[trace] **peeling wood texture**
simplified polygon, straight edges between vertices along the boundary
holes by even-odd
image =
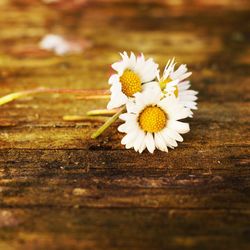
[[[249,142],[250,92],[249,1],[158,1],[73,1],[69,7],[69,1],[50,4],[29,0],[0,0],[0,96],[13,92],[40,86],[58,88],[106,88],[110,70],[109,65],[119,58],[117,52],[126,50],[153,56],[162,65],[174,55],[179,62],[186,63],[193,72],[192,79],[193,88],[199,91],[199,108],[191,122],[191,131],[177,149],[167,153],[157,152],[153,155],[146,152],[140,155],[124,148],[120,145],[121,134],[116,131],[117,123],[97,140],[91,140],[90,135],[106,119],[99,117],[89,119],[85,115],[88,110],[105,107],[106,101],[86,101],[67,95],[38,95],[21,99],[0,108],[0,250],[87,249],[150,249],[235,249],[239,250],[250,249],[250,177]],[[39,49],[38,44],[42,37],[49,33],[58,33],[89,45],[82,53],[61,57]],[[65,115],[85,116],[82,121],[63,121]]]

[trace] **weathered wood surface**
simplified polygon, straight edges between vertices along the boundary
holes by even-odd
[[[140,155],[124,149],[120,144],[121,135],[116,132],[116,124],[97,140],[89,139],[90,134],[103,122],[102,118],[86,119],[81,122],[66,122],[61,118],[65,115],[84,115],[88,109],[104,107],[106,103],[78,100],[71,96],[43,95],[22,99],[0,108],[0,250],[27,249],[197,249],[250,249],[250,202],[249,119],[250,115],[249,94],[250,49],[249,44],[249,18],[250,14],[248,1],[215,1],[192,1],[192,5],[187,3],[179,6],[180,1],[160,2],[136,1],[113,1],[109,4],[92,2],[79,9],[66,10],[62,6],[52,7],[37,1],[10,1],[0,0],[0,79],[1,95],[15,91],[38,86],[61,88],[105,88],[109,72],[109,64],[118,59],[117,51],[131,50],[153,56],[163,65],[169,57],[175,56],[177,60],[188,64],[193,73],[192,80],[193,88],[199,91],[199,109],[191,123],[191,132],[185,136],[185,142],[167,154],[158,152],[153,155],[146,153]],[[58,33],[86,40],[92,45],[81,54],[61,57],[39,50],[37,46],[40,39],[49,32]]]

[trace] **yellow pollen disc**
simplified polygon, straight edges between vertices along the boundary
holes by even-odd
[[[136,74],[131,70],[125,70],[123,74],[120,78],[120,80],[122,87],[122,92],[129,97],[132,97],[134,93],[141,92],[142,88],[141,81],[138,75]]]
[[[160,86],[162,90],[166,88],[167,84],[171,82],[173,80],[169,78],[164,79],[166,80],[161,80],[160,82]],[[173,87],[175,88],[174,93],[177,98],[178,96],[178,87],[177,86]]]
[[[152,133],[161,131],[166,125],[167,121],[167,114],[160,108],[156,106],[147,106],[140,114],[138,120],[140,127],[146,132],[150,132]]]

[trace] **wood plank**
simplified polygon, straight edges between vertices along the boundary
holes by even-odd
[[[160,152],[138,154],[120,145],[121,134],[116,131],[119,121],[97,140],[90,140],[90,134],[106,119],[99,117],[90,118],[85,115],[88,110],[105,107],[106,101],[84,101],[68,95],[39,95],[21,99],[0,108],[0,249],[7,250],[120,249],[228,249],[249,249],[250,243],[250,168],[249,129],[250,125],[249,32],[249,1],[191,1],[149,1],[95,0],[87,3],[79,10],[72,5],[68,8],[64,3],[46,5],[40,1],[24,0],[0,1],[0,96],[16,91],[42,86],[54,88],[105,88],[110,74],[109,64],[119,59],[117,52],[125,50],[144,53],[155,58],[163,66],[169,58],[175,56],[178,62],[187,63],[192,73],[192,87],[199,91],[199,110],[195,112],[194,119],[190,120],[191,132],[184,136],[185,141],[176,149],[167,154]],[[39,42],[46,33],[56,33],[89,42],[90,46],[82,54],[60,57],[37,48]],[[61,118],[65,115],[80,115],[85,118],[79,122],[66,122]]]
[[[115,124],[107,132],[96,140],[90,139],[90,134],[102,124],[100,123],[96,126],[92,123],[88,122],[77,125],[68,126],[64,127],[63,125],[56,125],[49,127],[39,125],[37,126],[25,126],[11,129],[10,127],[2,128],[0,136],[0,142],[1,148],[9,148],[56,149],[66,148],[73,149],[87,149],[91,148],[108,149],[120,149],[125,148],[119,143],[123,136],[123,135],[117,132]],[[191,122],[191,127],[192,131],[188,134],[183,136],[186,140],[182,143],[180,143],[180,148],[192,147],[198,149],[203,147],[202,145],[209,147],[219,146],[223,143],[224,146],[249,146],[249,140],[248,127],[244,124],[226,123],[206,122],[198,124]],[[207,127],[205,131],[204,128],[205,124]],[[130,152],[134,152],[131,149]]]
[[[19,210],[21,209],[3,210],[0,211],[0,222],[8,217],[7,230],[2,227],[0,229],[0,238],[6,239],[1,244],[2,249],[10,250],[15,249],[53,249],[98,249],[167,249],[201,249],[208,250],[212,248],[219,249],[239,249],[248,249],[249,243],[249,211],[233,210],[193,210],[189,211],[172,209],[168,210],[164,209],[157,210],[153,209],[133,209],[129,210],[125,209],[62,209],[38,208],[30,210],[29,209]],[[6,240],[10,244],[5,244]]]
[[[85,207],[150,207],[183,208],[187,209],[200,208],[204,209],[227,208],[237,209],[249,207],[250,198],[250,170],[245,166],[249,165],[248,149],[236,147],[210,148],[204,147],[202,151],[191,148],[176,150],[167,155],[158,152],[153,156],[148,154],[138,155],[129,151],[99,150],[90,151],[82,150],[19,150],[1,150],[1,159],[0,166],[2,170],[1,188],[2,192],[2,207],[31,207],[35,206],[48,207],[72,207],[76,206]]]

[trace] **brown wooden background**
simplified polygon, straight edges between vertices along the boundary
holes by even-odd
[[[59,88],[106,88],[110,70],[110,64],[119,58],[117,53],[124,50],[140,52],[153,57],[163,66],[169,58],[175,56],[178,62],[186,63],[193,72],[192,79],[193,88],[199,91],[199,108],[191,122],[191,131],[177,149],[167,153],[157,152],[153,155],[146,153],[140,155],[130,150],[125,150],[120,144],[121,135],[116,131],[117,123],[97,140],[90,140],[90,134],[105,120],[100,117],[74,122],[66,122],[61,118],[65,115],[84,115],[90,109],[105,107],[106,102],[76,100],[74,96],[40,95],[16,101],[0,108],[0,250],[85,249],[236,249],[250,249],[250,204],[249,129],[250,107],[249,103],[250,25],[249,20],[250,10],[248,1],[88,1],[74,4],[69,3],[45,4],[41,1],[17,0],[0,0],[0,96],[14,91],[41,86]],[[56,33],[87,42],[90,46],[81,54],[62,57],[38,49],[38,43],[46,33]]]

